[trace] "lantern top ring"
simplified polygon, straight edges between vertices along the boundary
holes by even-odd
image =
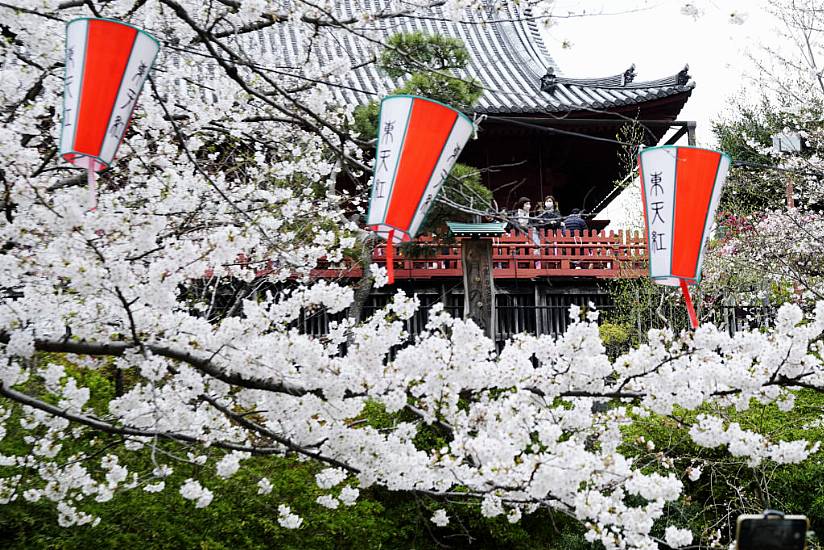
[[[161,42],[150,33],[141,28],[117,19],[101,17],[79,17],[66,22],[66,27],[67,27],[76,22],[81,21],[105,21],[129,27],[144,35],[156,43],[160,48]]]
[[[718,150],[701,147],[685,145],[662,145],[658,146],[645,147],[639,151],[639,154],[649,151],[660,149],[690,149],[708,151],[717,153],[731,161],[732,161],[732,157],[728,153]]]
[[[436,104],[446,108],[458,114],[462,118],[474,126],[474,122],[471,118],[461,111],[448,104],[429,98],[422,96],[411,94],[396,94],[392,95],[384,96],[381,101],[381,105],[385,101],[396,98],[410,98],[428,102]]]

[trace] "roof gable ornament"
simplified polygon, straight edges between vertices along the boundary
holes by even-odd
[[[622,86],[625,86],[630,83],[635,79],[636,75],[636,65],[633,63],[623,74],[622,82]]]
[[[552,93],[554,92],[557,84],[557,76],[554,67],[548,67],[546,73],[540,80],[540,87],[543,92]]]
[[[682,86],[687,85],[690,80],[689,72],[689,66],[687,63],[684,68],[676,75],[676,81],[677,85]]]

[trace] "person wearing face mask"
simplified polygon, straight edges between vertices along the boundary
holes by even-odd
[[[552,195],[547,195],[544,201],[543,206],[538,216],[541,220],[540,225],[549,228],[554,228],[559,225],[562,217],[559,211],[558,203]]]
[[[562,227],[562,218],[557,200],[551,195],[547,195],[545,198],[538,216],[539,219],[537,225],[544,232],[545,238],[554,243],[554,231]],[[550,246],[545,249],[545,252],[551,255],[557,255],[558,251],[557,246]]]

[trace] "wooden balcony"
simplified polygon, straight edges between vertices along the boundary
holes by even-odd
[[[630,278],[645,275],[647,267],[646,249],[643,234],[636,232],[571,231],[532,229],[529,235],[514,231],[493,239],[492,259],[494,278],[499,279],[531,279],[545,277]],[[396,246],[394,263],[396,280],[409,280],[463,277],[460,240],[455,243],[445,244],[421,236],[414,257],[407,257]],[[363,274],[359,266],[345,265],[322,265],[311,273],[315,278],[357,278]],[[383,266],[386,261],[384,244],[374,251],[373,262]]]

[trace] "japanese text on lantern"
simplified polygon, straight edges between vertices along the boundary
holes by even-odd
[[[384,220],[390,197],[392,193],[392,184],[394,180],[403,144],[406,125],[411,111],[412,99],[407,97],[390,99],[381,105],[381,116],[378,129],[379,137],[374,164],[373,184],[370,205],[370,223],[380,223]]]
[[[672,258],[673,231],[675,196],[675,168],[676,152],[671,148],[663,147],[661,148],[652,148],[643,152],[640,158],[642,179],[643,197],[645,208],[646,234],[648,241],[650,272],[652,277],[663,277],[670,273]]]
[[[386,182],[389,178],[389,166],[387,162],[392,154],[392,146],[395,140],[394,131],[396,121],[392,120],[387,120],[383,123],[381,136],[384,142],[379,152],[379,162],[375,176],[375,189],[377,198],[384,198],[386,195]]]
[[[394,158],[397,152],[395,146],[395,132],[396,120],[386,120],[382,122],[381,141],[379,152],[378,151],[377,166],[375,172],[375,197],[381,199],[386,197],[387,191],[387,181],[392,180],[392,173],[389,171],[395,166]]]
[[[668,217],[671,210],[671,206],[667,204],[667,198],[664,193],[664,189],[662,185],[662,171],[655,171],[650,174],[649,202],[650,228],[650,249],[653,254],[665,251],[667,246],[666,235],[668,220],[664,217]]]
[[[62,114],[63,130],[62,140],[68,140],[74,131],[78,113],[78,107],[82,81],[82,75],[85,53],[85,28],[78,26],[70,27],[68,29],[65,57],[64,98]]]
[[[122,86],[119,91],[112,113],[107,131],[112,138],[119,140],[124,134],[142,87],[148,75],[148,69],[153,61],[154,51],[148,48],[135,48],[134,52],[139,52],[130,59],[122,80]],[[147,41],[152,40],[145,35],[138,34],[135,41]]]

